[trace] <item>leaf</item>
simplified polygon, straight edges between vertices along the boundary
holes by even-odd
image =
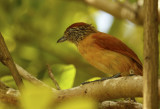
[[[48,105],[52,102],[51,101],[55,102],[51,99],[53,99],[53,97],[55,97],[52,91],[49,89],[45,87],[42,87],[34,86],[31,84],[25,81],[24,84],[25,82],[25,86],[22,91],[22,95],[20,99],[22,107],[24,108],[22,109],[47,109]]]

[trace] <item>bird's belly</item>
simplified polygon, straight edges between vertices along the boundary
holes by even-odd
[[[82,56],[92,65],[98,69],[105,73],[115,75],[113,74],[121,73],[121,75],[129,75],[129,70],[132,70],[132,66],[133,64],[131,59],[119,53],[108,50],[101,49],[91,46],[87,46],[89,47],[79,47],[79,50]]]

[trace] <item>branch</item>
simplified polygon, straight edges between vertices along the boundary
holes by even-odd
[[[143,6],[139,4],[134,3],[134,5],[132,2],[132,4],[128,2],[120,2],[117,0],[75,0],[78,1],[82,1],[88,4],[89,5],[93,6],[106,12],[118,18],[122,19],[126,19],[132,22],[137,24],[141,24],[142,26],[144,19],[144,13]]]
[[[101,103],[99,107],[99,109],[142,109],[142,104],[140,103],[129,101],[120,101],[116,102],[112,101],[105,101]]]
[[[142,77],[140,76],[134,76],[132,77],[121,77],[113,79],[110,79],[103,81],[94,82],[90,83],[80,86],[69,89],[63,90],[52,90],[55,95],[56,93],[57,97],[55,101],[54,99],[54,102],[61,102],[65,100],[67,100],[74,97],[83,96],[94,98],[96,100],[101,102],[102,101],[113,99],[121,98],[136,97],[141,97],[142,95]],[[9,97],[10,99],[14,99],[17,104],[18,101],[18,97],[21,95],[16,93],[18,93],[18,91],[13,91],[13,93],[11,93]],[[6,93],[8,91],[5,91],[5,93],[2,93],[0,90],[0,95],[5,95]],[[3,96],[7,99],[9,98],[7,96]],[[2,97],[0,97],[1,102],[2,101]],[[44,86],[43,83],[42,85]]]
[[[142,97],[143,79],[143,77],[141,76],[130,76],[126,77],[120,77],[118,78],[110,79],[103,81],[92,82],[84,85],[79,86],[69,89],[61,90],[57,90],[53,88],[52,88],[52,92],[57,95],[56,102],[61,102],[68,99],[79,96],[85,96],[93,98],[96,100],[101,102],[107,100],[122,98],[137,97]],[[21,67],[17,65],[16,66],[17,68],[20,73],[21,76],[33,83],[33,84],[42,86],[51,88],[51,87],[47,85],[30,74]],[[159,90],[160,88],[160,79],[159,81]],[[160,89],[159,91],[159,98],[160,96]]]
[[[49,65],[47,65],[48,70],[48,74],[51,79],[55,85],[58,90],[62,90],[61,89],[59,85],[54,77],[54,76],[51,69]]]
[[[141,76],[134,76],[130,77],[122,77],[111,79],[110,79],[103,81],[94,82],[90,83],[80,86],[69,89],[63,90],[58,90],[54,91],[55,89],[53,91],[53,93],[57,94],[57,97],[56,102],[62,102],[63,100],[67,100],[74,97],[80,96],[84,96],[91,97],[98,101],[102,101],[112,99],[122,98],[135,97],[142,97],[142,89],[143,85],[142,81],[143,77]],[[12,99],[16,101],[14,102],[18,102],[18,98],[20,95],[15,93],[17,93],[17,91],[15,91],[13,95],[13,92],[10,97]],[[127,102],[120,104],[120,102],[115,103],[119,106],[125,104]],[[107,106],[109,105],[105,103],[102,103],[102,107]],[[110,103],[110,106],[114,107],[113,105],[113,101],[112,103],[108,101],[107,103]],[[160,88],[160,79],[159,81],[159,90]],[[2,92],[0,90],[0,96]],[[0,101],[2,98],[3,97],[0,97]],[[160,98],[160,94],[159,92],[159,96]],[[134,105],[136,106],[135,102]],[[18,96],[15,96],[16,94]],[[42,85],[44,86],[43,83]],[[121,105],[118,105],[119,104]]]
[[[19,99],[18,99],[20,96],[20,94],[18,90],[15,90],[11,88],[9,88],[1,82],[0,83],[0,101],[4,103],[11,104],[9,105],[14,105],[19,107]],[[127,108],[132,109],[142,109],[142,104],[130,101],[120,101],[116,102],[112,101],[105,101],[99,104],[99,109],[109,109],[107,108],[112,109],[118,109],[116,108],[121,109],[129,109]]]
[[[1,33],[0,34],[0,61],[7,66],[10,70],[10,72],[11,72],[14,79],[16,83],[18,88],[20,89],[20,88],[23,83],[21,78],[19,74],[17,69],[16,68],[12,58],[6,45],[3,37]]]
[[[91,83],[76,87],[70,89],[62,90],[57,90],[53,88],[52,89],[53,92],[58,94],[57,102],[58,100],[58,102],[63,100],[77,96],[87,96],[92,97],[97,100],[100,101],[104,101],[104,100],[120,98],[137,97],[141,97],[142,95],[142,77],[140,76],[134,76],[132,77],[122,77],[113,79],[109,79],[104,81],[98,82],[91,82]],[[43,86],[48,87],[50,87],[30,74],[21,67],[17,65],[16,66],[19,72],[22,77],[28,80],[34,84]]]
[[[143,98],[144,103],[143,108],[146,109],[158,109],[158,76],[159,58],[159,52],[158,35],[158,0],[144,0],[144,7],[146,11],[145,14],[144,31],[144,65],[143,69],[144,75],[144,85],[143,90],[144,88],[144,95],[143,93],[144,99]]]
[[[102,101],[113,99],[123,98],[136,97],[142,97],[142,89],[143,85],[142,80],[142,76],[134,76],[130,77],[121,77],[112,79],[104,80],[106,81],[97,82],[93,82],[80,86],[69,89],[64,90],[60,90],[58,95],[57,101],[61,101],[64,100],[77,96],[86,96],[91,97],[101,102]]]
[[[67,99],[78,96],[86,96],[91,97],[99,101],[103,101],[106,100],[122,98],[137,97],[142,97],[143,79],[143,77],[141,76],[133,76],[129,77],[121,77],[98,82],[93,82],[83,85],[79,86],[69,89],[61,90],[57,90],[53,88],[52,89],[53,93],[56,93],[58,96],[56,101],[59,102],[60,102]],[[21,76],[26,79],[37,85],[41,85],[46,87],[50,87],[30,74],[22,68],[20,66],[16,65],[18,70],[19,70]],[[160,88],[160,80],[159,82],[159,90]],[[159,93],[159,98],[160,96],[160,91]],[[32,79],[33,78],[35,79]]]

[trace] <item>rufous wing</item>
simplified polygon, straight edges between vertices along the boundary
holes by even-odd
[[[112,51],[123,54],[124,55],[131,58],[132,60],[136,62],[137,66],[142,70],[142,64],[138,57],[128,46],[118,39],[117,38],[105,33],[99,32],[97,33],[92,34],[92,38],[94,39],[96,40],[94,40],[97,45],[103,49],[111,50]]]

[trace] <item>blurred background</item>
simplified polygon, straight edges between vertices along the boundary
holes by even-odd
[[[128,45],[138,56],[143,63],[143,26],[134,24],[128,20],[120,19],[116,18],[109,14],[105,12],[88,5],[83,2],[80,2],[76,0],[0,0],[0,30],[5,39],[10,52],[15,62],[21,66],[25,69],[30,73],[35,76],[39,79],[42,80],[48,84],[53,86],[52,82],[48,76],[47,71],[47,64],[50,65],[57,80],[62,88],[68,88],[79,85],[83,82],[94,77],[101,77],[108,76],[91,66],[81,57],[76,48],[74,44],[68,42],[57,44],[56,42],[63,34],[66,28],[73,23],[78,22],[85,22],[94,25],[99,31],[107,33],[112,35],[118,38]],[[16,88],[16,86],[11,75],[7,67],[0,63],[0,80],[2,81],[11,87]],[[133,3],[137,0],[128,0]]]

